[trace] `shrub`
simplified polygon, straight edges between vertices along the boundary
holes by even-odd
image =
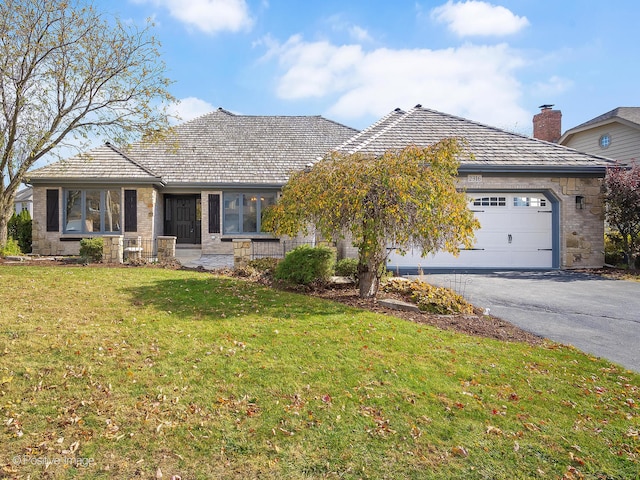
[[[10,237],[9,237],[6,244],[0,251],[0,257],[4,257],[14,255],[19,255],[22,253],[18,244],[17,241]]]
[[[102,260],[103,252],[103,244],[104,246],[103,238],[99,237],[94,238],[85,238],[80,241],[80,255],[84,261],[91,262],[99,262]]]
[[[274,273],[277,266],[281,259],[270,257],[266,257],[262,258],[258,258],[250,261],[246,264],[260,273],[270,275]]]
[[[358,259],[354,258],[345,258],[338,261],[335,266],[335,275],[340,276],[349,277],[355,280],[357,279],[357,275]]]
[[[327,247],[312,247],[308,245],[302,245],[287,253],[285,257],[276,267],[274,277],[279,280],[296,285],[308,285],[312,283],[320,283],[327,282],[334,270],[335,258],[335,252],[331,249]]]
[[[391,279],[383,285],[383,291],[389,293],[396,293],[410,300],[415,303],[421,311],[438,314],[469,314],[473,313],[473,306],[466,301],[463,297],[452,290],[447,288],[434,286],[422,281],[409,281],[398,279]]]
[[[27,210],[23,210],[19,215],[14,213],[8,223],[8,235],[16,241],[19,246],[22,253],[30,253],[32,250],[32,221],[29,213]]]

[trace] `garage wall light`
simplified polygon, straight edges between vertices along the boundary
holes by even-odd
[[[577,195],[575,198],[575,203],[576,209],[580,210],[584,209],[585,205],[585,197],[580,195]]]

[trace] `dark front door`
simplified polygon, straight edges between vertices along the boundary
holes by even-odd
[[[198,199],[193,196],[172,196],[167,198],[165,216],[166,220],[165,231],[167,235],[175,235],[177,238],[176,242],[179,244],[197,244],[200,237],[200,218],[198,218]]]

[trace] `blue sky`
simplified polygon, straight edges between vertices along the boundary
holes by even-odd
[[[527,135],[531,135],[531,119],[541,104],[553,104],[563,112],[563,131],[619,106],[639,106],[640,44],[637,39],[640,22],[640,3],[635,0],[494,0],[486,1],[352,0],[97,0],[97,8],[139,24],[152,17],[170,78],[175,81],[170,90],[180,102],[176,109],[185,120],[220,107],[245,115],[321,115],[361,130],[397,107],[408,109],[417,104]]]

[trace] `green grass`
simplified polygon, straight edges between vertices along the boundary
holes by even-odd
[[[154,478],[159,468],[165,478],[328,478],[536,479],[540,478],[633,479],[640,470],[640,376],[571,348],[551,343],[540,346],[495,341],[448,332],[316,299],[198,272],[146,269],[0,267],[0,478]],[[74,460],[89,466],[60,464]]]

